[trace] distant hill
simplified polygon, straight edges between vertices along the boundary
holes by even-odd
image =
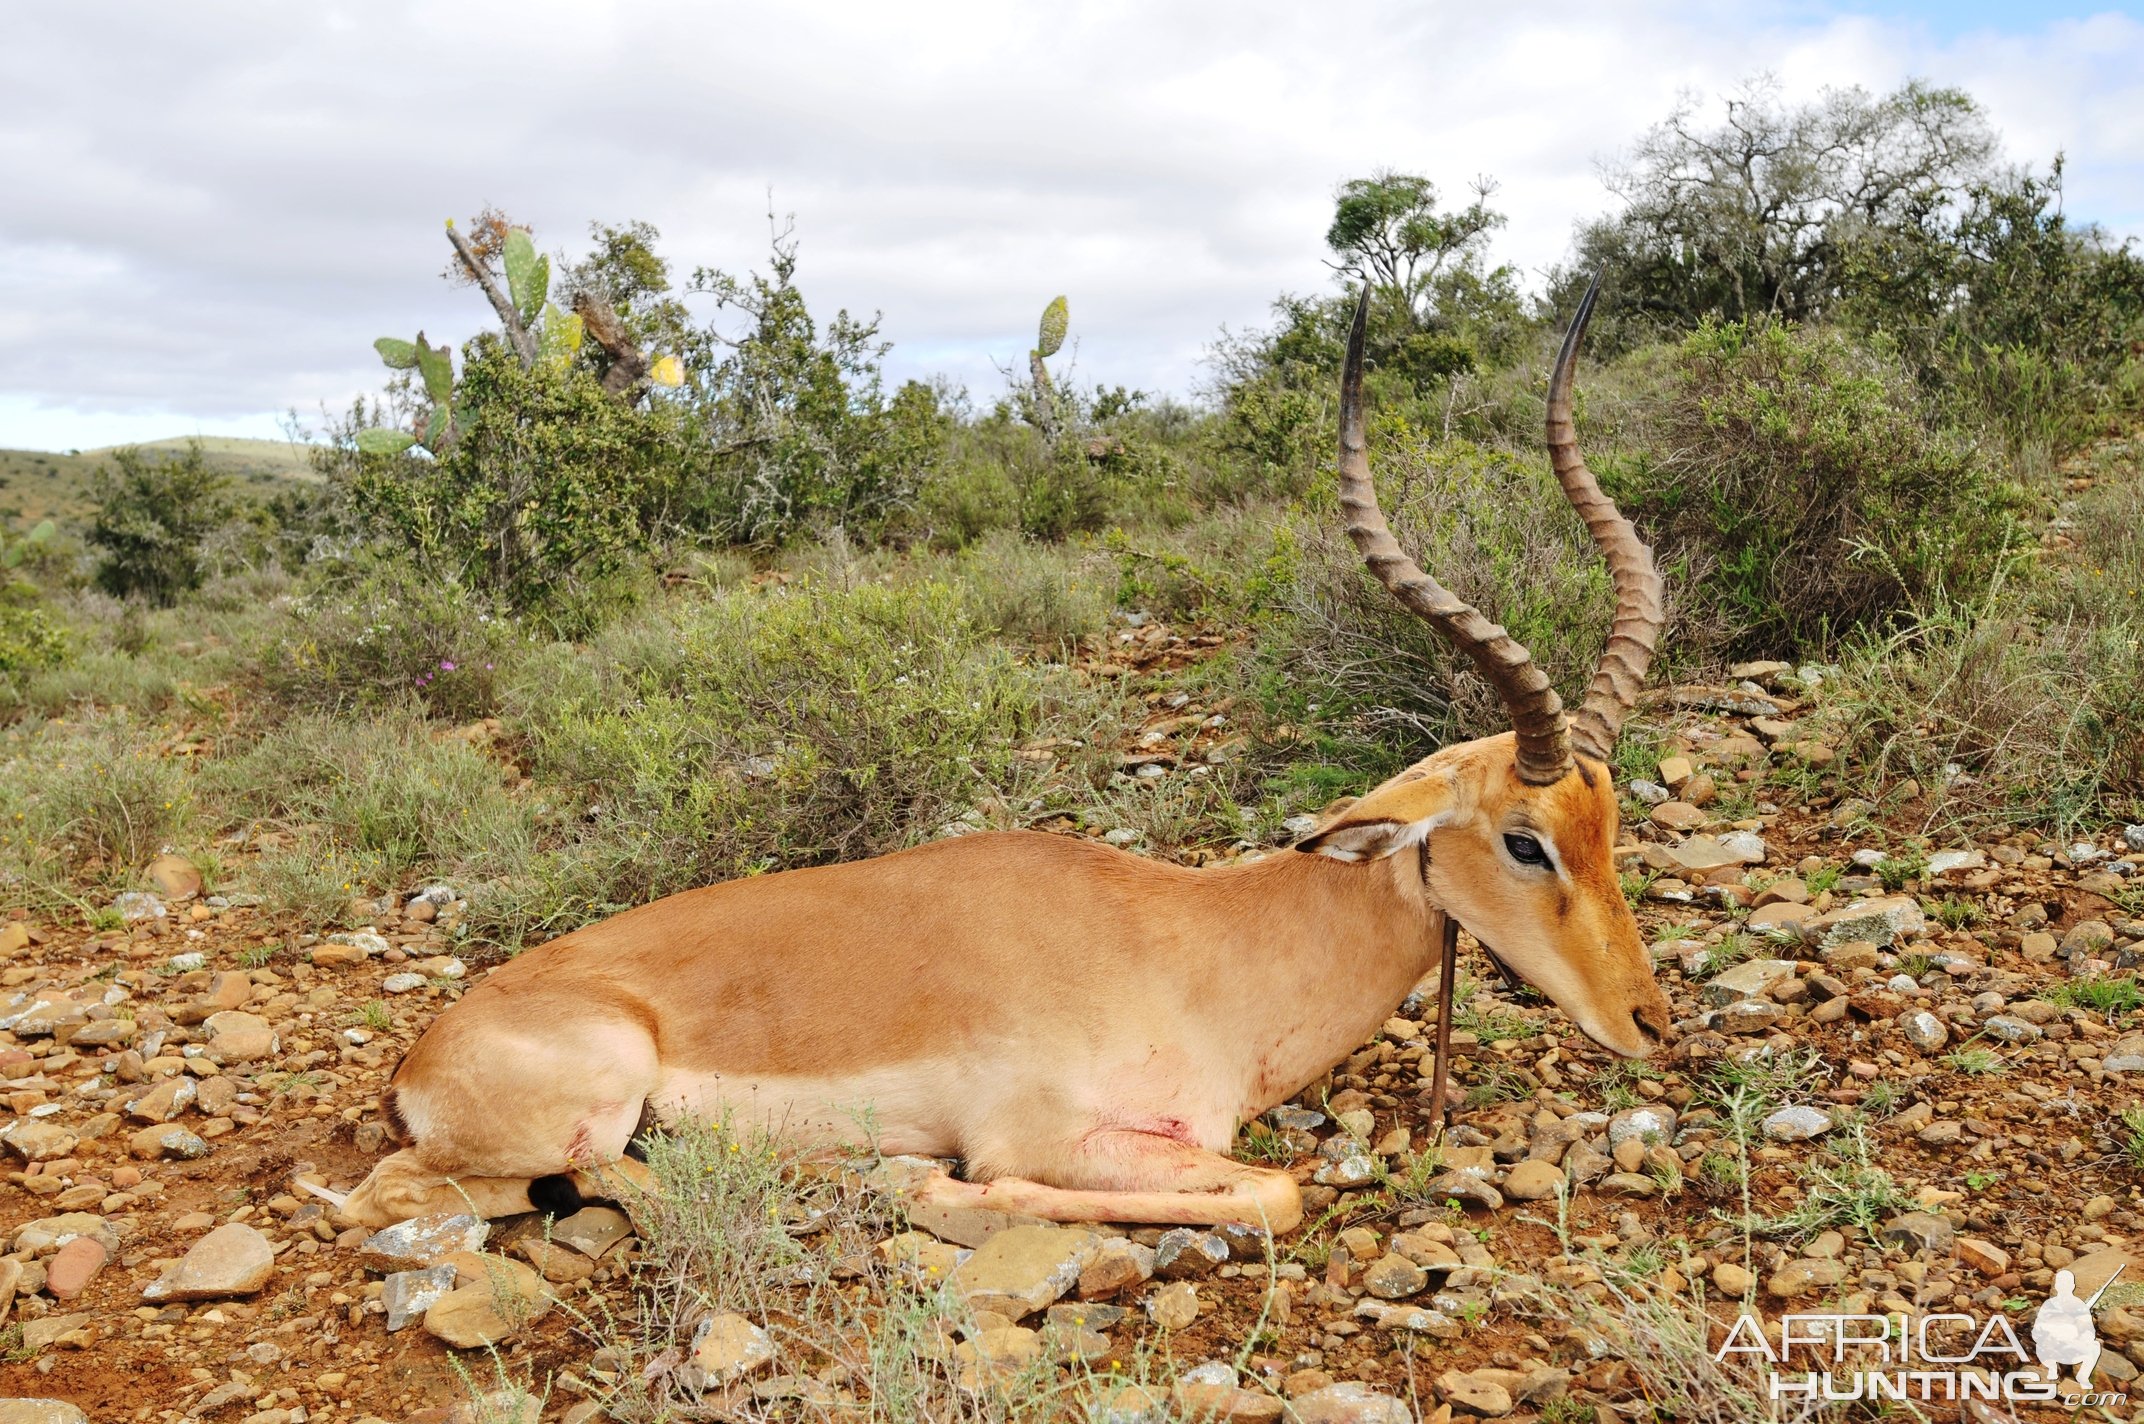
[[[33,524],[47,517],[66,522],[83,519],[92,507],[92,478],[119,446],[70,454],[0,449],[0,515],[17,524]],[[286,441],[224,437],[200,437],[198,441],[210,465],[231,475],[236,490],[265,497],[284,484],[316,482],[307,447]],[[134,447],[161,459],[182,456],[189,442],[186,436],[138,444]]]

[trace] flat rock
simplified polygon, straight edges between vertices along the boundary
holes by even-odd
[[[1537,1201],[1551,1198],[1564,1188],[1566,1180],[1563,1168],[1551,1162],[1532,1159],[1513,1164],[1500,1188],[1506,1197],[1517,1201]]]
[[[1909,1212],[1893,1218],[1882,1226],[1879,1237],[1883,1242],[1917,1252],[1924,1251],[1938,1253],[1949,1250],[1955,1237],[1954,1229],[1946,1218],[1931,1212]]]
[[[1464,1336],[1464,1328],[1458,1320],[1432,1307],[1396,1304],[1374,1300],[1365,1300],[1357,1303],[1353,1313],[1355,1317],[1386,1329],[1442,1340],[1455,1340]]]
[[[197,1134],[177,1124],[161,1124],[140,1129],[129,1138],[128,1149],[131,1155],[142,1159],[163,1158],[178,1160],[195,1160],[207,1155],[211,1150],[209,1144]]]
[[[1705,1002],[1720,1006],[1765,994],[1774,987],[1795,977],[1797,965],[1792,961],[1774,958],[1751,959],[1734,966],[1715,976],[1704,984],[1701,995]]]
[[[360,1247],[360,1263],[376,1271],[397,1272],[434,1265],[457,1252],[477,1252],[489,1235],[489,1225],[470,1213],[429,1215],[391,1225],[367,1238]]]
[[[552,1302],[548,1296],[531,1302],[511,1290],[498,1290],[489,1282],[463,1285],[437,1298],[425,1311],[422,1324],[427,1333],[456,1349],[473,1349],[492,1345],[509,1337],[548,1312]]]
[[[727,1384],[772,1365],[776,1357],[775,1345],[765,1331],[741,1315],[724,1313],[707,1318],[694,1333],[693,1360],[715,1384]]]
[[[1763,1118],[1762,1129],[1766,1137],[1776,1141],[1804,1141],[1829,1132],[1836,1124],[1829,1114],[1819,1109],[1805,1105],[1791,1105],[1778,1110]]]
[[[1916,900],[1909,896],[1874,897],[1804,920],[1804,928],[1820,932],[1820,947],[1827,948],[1858,941],[1883,947],[1926,931],[1926,919]]]
[[[1077,1293],[1082,1301],[1105,1300],[1149,1279],[1153,1276],[1154,1249],[1123,1238],[1101,1238],[1096,1254],[1081,1271],[1077,1284]]]
[[[1985,1020],[1980,1027],[1987,1036],[2006,1043],[2019,1043],[2035,1041],[2043,1036],[2043,1029],[2019,1017],[2010,1015],[1995,1015]]]
[[[1937,851],[1928,857],[1926,872],[1932,878],[1986,868],[1987,863],[1986,854],[1978,849]]]
[[[434,1302],[456,1288],[457,1272],[451,1264],[390,1273],[383,1279],[381,1301],[386,1310],[388,1332],[398,1332],[422,1316]]]
[[[527,1238],[515,1243],[513,1249],[522,1256],[549,1282],[561,1284],[587,1279],[594,1274],[595,1262],[582,1253],[537,1238]]]
[[[1053,1226],[1029,1226],[1003,1231],[989,1239],[953,1273],[949,1285],[975,1310],[993,1310],[1014,1322],[1043,1309],[1070,1291],[1098,1250],[1098,1240],[1092,1233]]]
[[[1815,1293],[1843,1283],[1848,1269],[1842,1261],[1804,1258],[1789,1261],[1771,1276],[1766,1285],[1768,1294],[1783,1299],[1790,1299]]]
[[[206,1047],[212,1061],[225,1064],[250,1062],[271,1056],[279,1050],[277,1036],[268,1021],[258,1015],[239,1010],[224,1010],[210,1016],[205,1024],[210,1036]]]
[[[1333,1384],[1294,1398],[1289,1405],[1300,1424],[1415,1424],[1414,1414],[1403,1401],[1359,1383],[1347,1382]]]
[[[21,1325],[23,1347],[32,1353],[59,1346],[83,1347],[91,1343],[91,1328],[96,1318],[92,1312],[62,1315],[52,1315],[24,1320]]]
[[[39,1253],[61,1246],[74,1237],[89,1236],[104,1244],[108,1253],[117,1251],[119,1237],[111,1224],[101,1216],[90,1212],[72,1211],[33,1220],[16,1229],[13,1244],[15,1252]]]
[[[80,1295],[107,1262],[108,1254],[103,1244],[93,1237],[79,1236],[64,1245],[47,1263],[46,1292],[56,1300],[64,1303]]]
[[[1388,1254],[1375,1261],[1365,1270],[1362,1280],[1363,1289],[1369,1294],[1382,1300],[1397,1300],[1416,1294],[1428,1285],[1428,1272],[1422,1266],[1400,1254]]]
[[[204,1236],[156,1282],[145,1289],[142,1298],[149,1302],[193,1301],[252,1295],[265,1285],[274,1269],[274,1254],[266,1239],[255,1228],[243,1223],[227,1223]]]
[[[183,1075],[176,1075],[159,1082],[126,1104],[126,1115],[138,1121],[154,1124],[168,1123],[195,1102],[199,1087],[194,1079]]]
[[[556,1222],[549,1237],[553,1242],[567,1246],[593,1259],[599,1259],[615,1245],[633,1234],[630,1218],[620,1209],[590,1205]]]
[[[9,1149],[26,1163],[64,1158],[72,1153],[78,1142],[77,1134],[43,1120],[20,1117],[0,1134],[0,1141],[4,1141]]]
[[[1679,844],[1667,849],[1666,856],[1677,868],[1687,872],[1700,873],[1716,869],[1744,864],[1744,860],[1713,837],[1701,834],[1692,834]]]
[[[1710,819],[1702,809],[1681,801],[1668,801],[1652,807],[1649,816],[1653,823],[1669,830],[1686,831],[1695,831]]]
[[[1230,1260],[1231,1254],[1227,1243],[1214,1233],[1186,1228],[1174,1228],[1163,1233],[1155,1247],[1153,1274],[1163,1280],[1204,1279]]]
[[[1954,1248],[1957,1258],[1967,1266],[1990,1278],[1999,1277],[2010,1270],[2010,1256],[2004,1249],[1981,1239],[1961,1236],[1955,1242]]]
[[[146,878],[165,899],[171,901],[186,901],[199,895],[203,885],[201,872],[191,861],[182,856],[168,853],[159,855],[150,861],[144,872]]]
[[[1501,1417],[1511,1412],[1515,1404],[1510,1391],[1500,1382],[1482,1377],[1479,1373],[1449,1369],[1435,1379],[1437,1397],[1452,1406],[1453,1412],[1488,1418]]]
[[[1765,1031],[1778,1022],[1782,1015],[1781,1007],[1764,999],[1746,999],[1712,1011],[1707,1016],[1707,1023],[1722,1032],[1732,1034],[1753,1034]]]
[[[16,1399],[0,1399],[0,1424],[89,1424],[88,1417],[79,1406],[63,1400],[44,1398],[20,1398]]]
[[[1472,1171],[1454,1170],[1441,1173],[1422,1188],[1426,1198],[1435,1202],[1452,1201],[1493,1210],[1503,1207],[1503,1196],[1488,1180]]]

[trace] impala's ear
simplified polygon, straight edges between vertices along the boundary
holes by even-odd
[[[1298,850],[1348,862],[1379,860],[1422,841],[1449,816],[1453,801],[1452,785],[1445,775],[1426,775],[1411,769],[1343,807],[1294,847]]]

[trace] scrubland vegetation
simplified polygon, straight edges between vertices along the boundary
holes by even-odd
[[[97,905],[161,843],[221,856],[230,883],[312,916],[351,896],[443,876],[472,889],[482,929],[511,945],[693,882],[892,849],[959,825],[1015,825],[1050,817],[1140,832],[1163,855],[1251,840],[1449,739],[1500,725],[1493,696],[1363,576],[1333,514],[1333,392],[1350,283],[1373,286],[1374,458],[1402,538],[1567,680],[1592,665],[1610,590],[1539,454],[1546,362],[1579,283],[1598,271],[1606,294],[1580,387],[1582,434],[1594,466],[1657,547],[1673,593],[1669,673],[1696,678],[1750,655],[1835,665],[1877,773],[1951,788],[1941,814],[2044,826],[2135,810],[2144,794],[2138,486],[2103,478],[2051,525],[2064,484],[2133,463],[2144,260],[2061,208],[2061,169],[2007,171],[1969,98],[1921,88],[1792,108],[1757,86],[1736,100],[1736,127],[1676,114],[1615,174],[1625,211],[1581,227],[1572,267],[1532,301],[1497,257],[1493,188],[1460,207],[1419,177],[1384,172],[1343,185],[1328,238],[1342,280],[1276,301],[1270,326],[1216,337],[1206,398],[1196,406],[1063,375],[1066,303],[1050,306],[1034,353],[998,392],[883,382],[877,319],[810,310],[803,245],[782,226],[760,272],[684,271],[646,224],[594,225],[584,253],[546,258],[498,213],[479,217],[447,275],[499,291],[498,324],[452,347],[383,339],[384,390],[322,433],[317,482],[241,498],[207,452],[120,452],[98,478],[93,517],[11,545],[1,629],[10,872],[33,903]],[[1188,789],[1137,783],[1112,758],[1134,691],[1076,666],[1130,616],[1221,633],[1226,649],[1184,674],[1227,702],[1244,751]]]
[[[1371,454],[1392,526],[1425,567],[1510,629],[1575,702],[1607,631],[1613,590],[1542,452],[1546,376],[1566,320],[1596,274],[1604,292],[1577,383],[1579,436],[1594,471],[1656,549],[1671,601],[1658,683],[1719,683],[1749,658],[1824,731],[1823,756],[1720,756],[1707,824],[1764,826],[1827,853],[1709,882],[1719,914],[1645,892],[1666,862],[1628,861],[1660,966],[1691,997],[1735,966],[1761,971],[1793,938],[1748,917],[1761,894],[1905,891],[1954,939],[2000,915],[2006,956],[2046,939],[2030,973],[2056,974],[2044,872],[2099,863],[2051,840],[2144,818],[2144,257],[2063,208],[2061,161],[2013,170],[1968,96],[1920,86],[1791,106],[1759,83],[1730,101],[1729,123],[1679,110],[1610,172],[1617,211],[1576,225],[1571,260],[1534,296],[1499,258],[1494,186],[1457,199],[1416,174],[1378,172],[1340,185],[1327,240],[1338,276],[1277,297],[1265,326],[1217,334],[1196,401],[1132,391],[1071,367],[1080,300],[1037,292],[1038,339],[994,391],[886,381],[877,318],[811,307],[809,248],[779,222],[759,271],[695,269],[648,225],[624,220],[550,252],[496,211],[454,230],[447,279],[469,287],[470,336],[381,338],[382,389],[319,430],[309,480],[237,483],[215,449],[120,451],[100,463],[86,513],[19,507],[0,546],[0,868],[14,905],[108,958],[184,925],[125,927],[115,901],[169,848],[256,943],[237,964],[261,972],[300,936],[383,927],[482,964],[628,906],[710,881],[875,854],[976,829],[1043,826],[1198,864],[1285,841],[1289,823],[1451,741],[1505,728],[1496,695],[1367,575],[1340,525],[1332,466],[1341,347],[1359,283],[1370,286]],[[2075,974],[2002,1038],[1890,1052],[1870,997],[1967,983],[1989,946],[1834,963],[1861,1019],[1818,1015],[1792,972],[1771,1017],[1871,1057],[1826,1091],[1828,1144],[1770,1145],[1769,1115],[1818,1093],[1839,1065],[1763,1041],[1595,1072],[1540,1046],[1532,1004],[1460,987],[1471,1110],[1675,1103],[1710,1145],[1636,1144],[1668,1235],[1626,1229],[1605,1279],[1571,1220],[1583,1173],[1504,1225],[1562,1253],[1513,1310],[1586,1351],[1585,1398],[1645,1393],[1656,1418],[1750,1418],[1761,1388],[1708,1350],[1703,1281],[1731,1301],[1802,1265],[1768,1244],[1848,1233],[1878,1261],[1909,1170],[1979,1193],[2011,1171],[2102,1172],[2144,1158],[2133,1116],[2076,1145],[1951,1171],[1958,1124],[1910,1119],[1929,1155],[1873,1165],[1866,1131],[1903,1132],[1902,1098],[1994,1100],[2001,1071],[2109,1078],[2037,1025],[2136,1010],[2136,984],[2095,970],[2144,900],[2108,876],[2098,918],[2061,926]],[[936,1289],[954,1248],[910,1234],[862,1180],[711,1129],[656,1139],[635,1265],[572,1299],[579,1356],[543,1355],[619,1419],[717,1418],[688,1368],[715,1314],[759,1319],[814,1383],[758,1403],[780,1418],[1051,1419],[1144,1375],[1146,1353],[1072,1371],[1023,1353],[999,1388],[978,1387],[978,1322]],[[1423,1066],[1413,1000],[1366,1052],[1308,1091],[1377,1170],[1228,1280],[1296,1283],[1355,1331],[1347,1290],[1401,1214],[1464,1249],[1490,1235],[1429,1185],[1444,1147],[1390,1128],[1409,1112],[1390,1049]],[[456,980],[340,1017],[341,1124],[374,1128],[358,1102]],[[1199,1341],[1212,1359],[1320,1343],[1336,1368],[1347,1333],[1285,1337],[1287,1289],[1242,1286]],[[2005,852],[1986,884],[1936,901],[1930,851],[1972,837]],[[1683,758],[1641,709],[1616,753],[1625,786]],[[530,1357],[492,1361],[504,1386],[460,1418],[527,1418]],[[1278,1118],[1250,1126],[1241,1154],[1286,1165],[1322,1148]],[[1396,1382],[1442,1348],[1378,1316]],[[2090,1227],[2032,1242],[2028,1270],[2071,1261]],[[440,881],[453,914],[404,921],[411,893]],[[1605,1418],[1561,1395],[1539,1401],[1542,1420]],[[1834,865],[1843,827],[1879,842]],[[1152,1361],[1164,1394],[1184,1360]]]

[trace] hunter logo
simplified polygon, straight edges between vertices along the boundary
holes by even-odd
[[[2030,1351],[2004,1314],[1982,1319],[1959,1313],[1935,1313],[1917,1317],[1897,1315],[1793,1314],[1782,1316],[1777,1347],[1754,1316],[1740,1316],[1713,1358],[1724,1363],[1732,1356],[1761,1355],[1770,1367],[1766,1372],[1767,1395],[1775,1401],[1846,1402],[1858,1400],[2056,1402],[2086,1407],[2127,1403],[2125,1394],[2093,1391],[2091,1374],[2101,1354],[2092,1307],[2122,1274],[2123,1267],[2087,1299],[2077,1296],[2073,1272],[2057,1270],[2052,1293],[2032,1317]],[[2074,1383],[2065,1395],[2063,1372],[2073,1367]]]

